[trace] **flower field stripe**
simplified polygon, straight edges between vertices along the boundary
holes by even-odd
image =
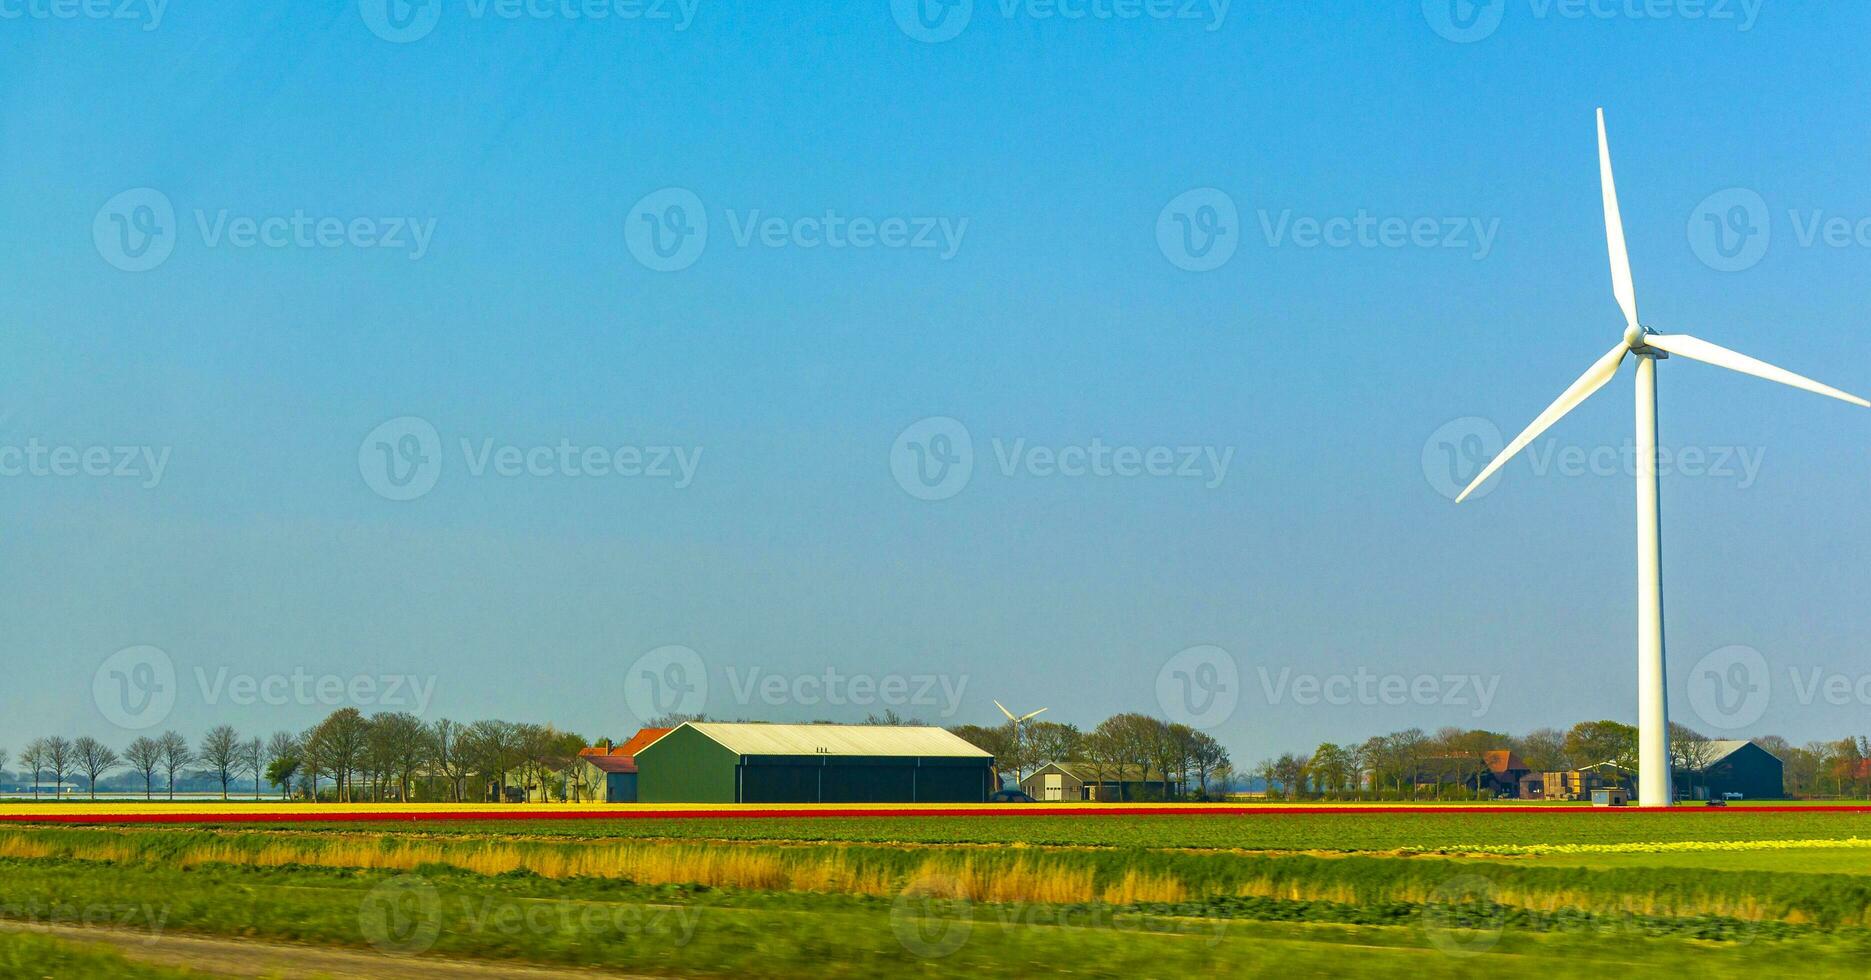
[[[526,821],[737,818],[742,819],[905,817],[1116,817],[1149,815],[1188,817],[1241,816],[1270,818],[1323,814],[1469,814],[1510,815],[1567,813],[1582,819],[1614,819],[1633,814],[1671,813],[1683,820],[1768,813],[1871,813],[1871,806],[1783,806],[1644,808],[1542,807],[1482,805],[1355,805],[1321,806],[1264,804],[1226,805],[1151,804],[947,805],[852,806],[803,804],[782,806],[730,805],[703,806],[624,804],[604,806],[401,804],[308,805],[286,808],[241,804],[122,805],[26,804],[0,809],[0,823],[90,824],[94,825],[471,821]]]

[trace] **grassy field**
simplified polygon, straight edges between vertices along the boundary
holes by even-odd
[[[1473,975],[1514,967],[1570,976],[1627,968],[1692,969],[1716,977],[1798,969],[1808,976],[1861,976],[1871,937],[1871,814],[1748,811],[1707,813],[1264,813],[1224,816],[717,819],[169,827],[0,827],[0,918],[240,942],[260,940],[435,962],[439,959],[674,976],[960,976],[1011,972],[1111,977],[1283,970],[1304,975]],[[61,955],[104,956],[60,942],[48,947]]]
[[[1871,813],[1845,811],[1755,812],[1733,807],[1727,810],[1671,812],[1532,810],[1522,813],[1375,812],[1287,813],[1276,810],[1241,815],[1192,813],[1187,815],[911,817],[729,819],[725,818],[455,822],[412,824],[281,824],[281,828],[372,834],[496,835],[606,839],[681,839],[807,841],[930,844],[1004,844],[1254,850],[1373,851],[1485,848],[1534,842],[1557,844],[1611,844],[1636,842],[1871,839]]]

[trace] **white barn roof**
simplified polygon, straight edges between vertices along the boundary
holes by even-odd
[[[941,728],[853,725],[733,723],[690,722],[686,725],[740,755],[815,755],[988,758],[992,755]]]

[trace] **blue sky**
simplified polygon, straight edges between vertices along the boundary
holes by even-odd
[[[115,650],[154,645],[176,673],[171,727],[301,728],[335,702],[236,698],[228,678],[412,676],[431,687],[426,716],[538,718],[593,735],[632,731],[631,687],[645,653],[675,644],[697,653],[715,716],[855,720],[890,703],[829,704],[812,682],[828,670],[906,684],[904,711],[944,725],[995,719],[990,697],[1087,724],[1118,710],[1168,711],[1157,693],[1179,650],[1218,646],[1234,670],[1234,707],[1201,716],[1242,760],[1420,724],[1511,729],[1634,715],[1633,494],[1622,469],[1566,477],[1560,452],[1622,446],[1631,434],[1629,371],[1461,509],[1437,488],[1435,435],[1513,434],[1618,337],[1599,210],[1591,110],[1606,106],[1643,316],[1863,393],[1871,389],[1866,309],[1871,13],[1852,5],[1496,1],[1465,43],[1431,4],[1111,5],[979,1],[947,11],[943,41],[901,26],[890,3],[613,5],[418,4],[401,35],[371,5],[322,0],[265,12],[173,0],[104,19],[22,0],[0,17],[0,218],[8,259],[0,302],[0,448],[133,449],[132,476],[0,475],[0,618],[9,689],[0,747],[53,731],[131,736],[101,701]],[[1713,734],[1783,734],[1796,741],[1852,733],[1866,703],[1807,691],[1813,672],[1864,692],[1871,413],[1676,359],[1660,370],[1664,444],[1706,452],[1704,470],[1665,480],[1666,589],[1674,715]],[[973,444],[973,476],[946,499],[923,500],[892,476],[899,435],[928,418],[955,419]],[[1692,711],[1691,668],[1732,644],[1759,650],[1773,696],[1729,730]],[[1093,442],[1136,452],[1194,450],[1198,476],[1058,475],[1046,455]],[[1176,200],[1233,205],[1233,252],[1211,269],[1157,234]],[[1426,702],[1298,703],[1292,677],[1437,677]],[[1421,243],[1305,247],[1302,227],[1357,216],[1436,227]],[[1735,201],[1761,201],[1766,251],[1724,258],[1698,236]],[[709,225],[705,243],[665,271],[642,237],[673,203]],[[381,445],[440,459],[432,489],[405,501],[369,473]],[[1487,710],[1445,690],[1443,674],[1493,678]],[[533,459],[542,475],[496,476],[501,446]],[[749,700],[755,673],[781,676],[786,694]],[[334,703],[417,707],[352,689]],[[694,464],[687,479],[657,473],[679,450]],[[930,676],[955,694],[914,699]],[[1845,218],[1836,246],[1811,228]],[[154,227],[158,252],[124,250]]]

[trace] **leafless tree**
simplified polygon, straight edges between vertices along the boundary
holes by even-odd
[[[47,764],[47,750],[44,739],[36,739],[28,743],[19,760],[33,773],[33,799],[37,801],[41,776]]]
[[[122,760],[115,751],[103,743],[89,736],[80,736],[72,745],[72,751],[79,771],[87,775],[88,791],[90,799],[96,800],[96,781],[104,774],[119,767]]]
[[[177,732],[170,730],[163,733],[157,740],[161,749],[162,767],[166,774],[168,798],[173,801],[174,797],[176,774],[194,763],[195,759],[193,751],[186,740]]]
[[[142,775],[145,781],[146,800],[153,797],[153,780],[155,774],[162,764],[163,754],[162,745],[156,740],[146,736],[137,738],[127,746],[124,757],[131,767]]]
[[[221,725],[211,729],[203,739],[198,751],[199,761],[205,768],[206,773],[217,778],[220,783],[223,801],[227,799],[230,782],[241,766],[243,744],[233,726]]]
[[[448,783],[447,798],[453,802],[461,802],[466,771],[465,767],[466,757],[463,742],[464,732],[461,725],[447,718],[437,720],[430,730],[429,740],[433,750],[435,767]]]
[[[394,713],[375,716],[371,720],[372,754],[386,774],[396,779],[399,800],[408,801],[414,776],[432,759],[430,731],[417,717],[407,713]]]
[[[52,736],[44,739],[45,765],[54,775],[54,798],[57,799],[62,791],[65,774],[71,771],[76,762],[73,745],[70,741],[59,736]]]
[[[256,800],[261,796],[261,780],[266,764],[265,743],[260,737],[256,736],[241,745],[239,763],[241,772],[252,776],[254,787],[254,796]]]

